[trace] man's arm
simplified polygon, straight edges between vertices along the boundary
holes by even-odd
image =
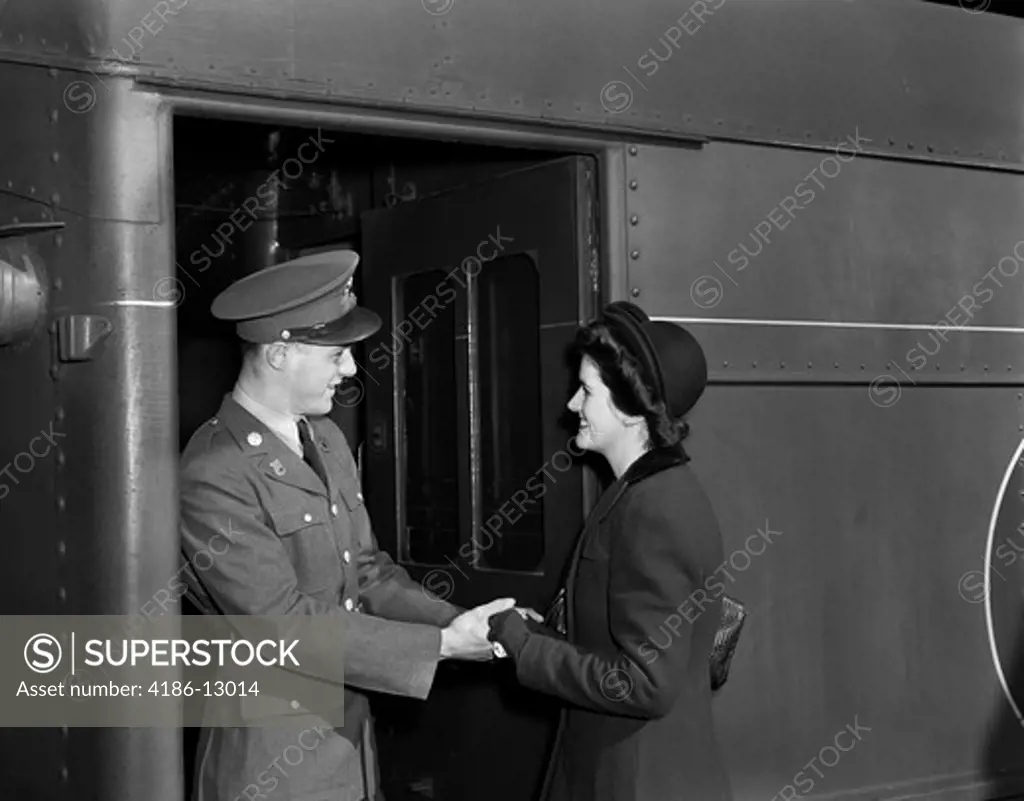
[[[278,535],[264,523],[256,491],[240,469],[204,463],[194,464],[182,474],[181,497],[181,535],[183,551],[190,561],[202,550],[218,554],[198,580],[194,571],[187,571],[188,582],[198,581],[220,613],[230,615],[284,616],[289,615],[337,616],[344,623],[343,665],[305,667],[314,677],[369,690],[425,698],[429,692],[441,653],[441,631],[435,626],[395,621],[344,610],[339,604],[321,601],[299,591],[295,571]]]

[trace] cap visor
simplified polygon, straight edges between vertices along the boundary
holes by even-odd
[[[295,337],[291,340],[324,346],[333,346],[353,344],[366,339],[378,331],[382,325],[382,320],[377,314],[370,310],[362,307],[356,307],[343,317],[326,325],[322,328],[312,332],[307,332]]]

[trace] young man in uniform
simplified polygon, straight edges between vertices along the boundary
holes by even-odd
[[[466,612],[428,593],[376,546],[353,458],[342,431],[327,417],[336,387],[356,370],[349,347],[378,331],[382,319],[358,305],[349,290],[358,261],[356,252],[342,250],[304,257],[260,271],[234,283],[214,300],[213,315],[236,322],[237,334],[248,344],[238,381],[216,415],[194,434],[183,454],[181,473],[181,533],[189,595],[205,613],[227,615],[345,615],[344,659],[334,675],[316,677],[344,686],[344,727],[286,725],[287,717],[309,712],[294,699],[241,699],[243,717],[253,725],[242,728],[204,728],[198,752],[195,801],[256,801],[262,797],[286,801],[357,801],[381,799],[367,689],[426,699],[440,658],[490,659],[493,647],[487,638],[489,615],[513,607],[514,599],[502,599]],[[202,549],[217,555],[200,571],[190,568],[193,559]]]

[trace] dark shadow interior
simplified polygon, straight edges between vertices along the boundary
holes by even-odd
[[[561,153],[477,146],[454,142],[428,141],[181,117],[174,126],[176,236],[180,447],[184,447],[197,428],[215,414],[224,395],[232,389],[242,356],[233,329],[210,316],[210,303],[229,283],[250,272],[321,249],[344,247],[362,252],[360,215],[478,183],[507,172],[560,157]],[[386,697],[374,698],[383,786],[388,800],[459,797],[438,771],[457,754],[479,739],[481,722],[432,728],[434,741],[422,748],[421,720],[451,718],[461,712],[448,708],[439,716],[437,706],[460,703],[443,689],[448,682],[464,687],[493,680],[458,665],[438,673],[439,689],[428,704]],[[502,314],[509,298],[531,298],[538,290],[516,276],[525,272],[514,258],[489,273],[481,285],[494,308],[489,318],[497,328],[509,327]],[[365,438],[362,403],[347,407],[336,403],[332,414],[357,454]],[[507,337],[495,336],[495,369],[499,378],[509,359],[520,358]],[[423,486],[409,488],[432,513],[444,510],[435,499],[439,490],[423,477]],[[191,788],[198,729],[184,732],[186,785]],[[483,433],[495,441],[509,432],[488,429]],[[362,294],[362,269],[356,273],[354,292]],[[443,333],[441,323],[426,333],[435,338]],[[444,528],[430,517],[431,534]],[[525,551],[514,558],[529,560],[534,556]],[[437,412],[426,423],[437,425]],[[529,462],[539,461],[539,454],[530,454]],[[357,363],[365,356],[356,349]],[[536,699],[519,700],[527,706]]]
[[[179,117],[174,126],[176,234],[179,363],[180,444],[183,448],[194,431],[215,412],[223,395],[232,388],[241,356],[231,327],[213,319],[209,312],[213,298],[230,283],[247,273],[321,249],[344,247],[360,250],[360,214],[370,210],[390,207],[474,183],[514,169],[558,157],[558,153],[389,137],[346,134],[334,131]],[[343,411],[336,406],[336,418],[356,450],[362,439],[357,407]],[[357,270],[354,290],[359,294],[362,274]]]

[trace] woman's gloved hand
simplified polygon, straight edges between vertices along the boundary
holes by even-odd
[[[530,630],[526,622],[524,613],[517,609],[510,609],[491,616],[488,620],[489,626],[488,640],[500,644],[508,655],[516,659],[530,635]]]

